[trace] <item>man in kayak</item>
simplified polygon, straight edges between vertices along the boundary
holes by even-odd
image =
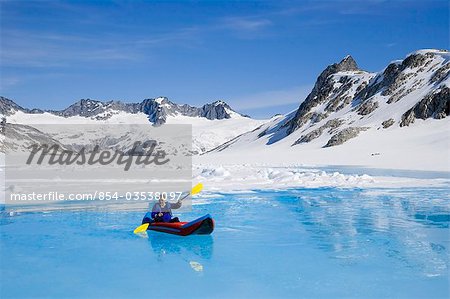
[[[172,209],[176,209],[180,208],[182,204],[182,200],[179,200],[175,203],[171,203],[167,201],[167,193],[162,193],[160,198],[157,203],[153,204],[152,212],[147,212],[142,220],[142,224],[146,223],[161,222],[169,222],[171,223],[176,222],[180,222],[177,216],[172,219]]]

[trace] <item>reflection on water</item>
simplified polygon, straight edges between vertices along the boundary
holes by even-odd
[[[213,246],[214,244],[212,235],[196,235],[183,237],[155,232],[151,232],[147,234],[152,249],[160,261],[166,257],[169,258],[174,255],[179,256],[186,260],[196,259],[200,258],[205,260],[211,259],[213,252]]]
[[[428,189],[411,192],[395,191],[390,190],[387,194],[380,189],[378,193],[355,190],[351,192],[337,192],[330,189],[317,189],[315,190],[297,190],[292,192],[298,197],[294,200],[280,200],[281,203],[288,204],[296,213],[296,217],[304,227],[317,247],[325,251],[334,258],[344,259],[345,263],[352,264],[369,257],[381,260],[385,258],[394,259],[405,266],[417,268],[426,276],[439,276],[448,274],[450,255],[447,247],[449,243],[450,205],[448,198],[442,198],[442,190],[435,191]]]

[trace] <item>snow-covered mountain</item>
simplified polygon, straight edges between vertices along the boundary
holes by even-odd
[[[256,129],[237,137],[208,153],[213,159],[217,159],[219,153],[230,156],[247,156],[258,151],[261,160],[268,159],[273,161],[275,156],[284,156],[281,160],[320,164],[337,164],[380,165],[372,162],[376,159],[381,160],[389,156],[381,165],[389,168],[391,161],[395,164],[395,156],[399,155],[399,159],[420,159],[420,150],[424,156],[435,153],[434,157],[426,157],[423,161],[441,159],[441,168],[448,169],[449,128],[450,100],[450,53],[445,50],[420,50],[409,55],[403,60],[391,62],[382,72],[372,73],[359,69],[353,58],[348,56],[338,63],[328,66],[319,76],[312,91],[296,110],[286,115],[277,117]]]
[[[234,111],[225,101],[217,101],[197,107],[176,104],[164,97],[153,99],[146,99],[139,103],[125,103],[118,101],[112,101],[104,102],[87,99],[81,100],[60,111],[23,108],[10,99],[0,97],[0,113],[6,117],[8,123],[30,126],[41,124],[94,124],[98,123],[117,124],[146,124],[158,126],[166,123],[171,124],[192,124],[193,144],[193,153],[201,153],[218,146],[238,135],[253,129],[265,122],[264,120],[254,120],[247,116]],[[37,134],[33,129],[29,134]]]
[[[6,115],[8,123],[32,126],[37,124],[122,123],[131,124],[191,124],[193,129],[193,152],[204,153],[197,162],[206,164],[247,163],[296,164],[361,165],[376,167],[395,168],[449,170],[450,166],[448,152],[450,145],[450,84],[450,53],[445,50],[421,50],[410,54],[405,59],[392,62],[382,71],[373,73],[361,70],[351,56],[347,56],[341,61],[327,67],[319,76],[311,92],[296,111],[266,120],[253,120],[234,111],[222,100],[199,107],[175,104],[166,98],[149,99],[141,102],[128,104],[115,101],[105,102],[90,100],[82,100],[61,111],[45,111],[37,109],[26,109],[5,98],[0,98],[0,113]]]
[[[223,101],[216,101],[198,108],[186,104],[182,105],[175,104],[165,97],[153,99],[146,99],[139,103],[125,103],[118,101],[112,101],[104,102],[96,100],[86,99],[82,99],[66,108],[62,110],[52,110],[30,109],[21,107],[11,100],[4,97],[0,97],[0,113],[7,116],[12,116],[18,112],[22,112],[28,114],[41,114],[48,113],[67,118],[78,116],[87,118],[93,120],[107,120],[122,112],[132,114],[144,113],[152,124],[159,125],[164,124],[168,117],[175,116],[203,117],[210,120],[221,119],[228,119],[234,116],[244,116],[232,110],[230,106]]]

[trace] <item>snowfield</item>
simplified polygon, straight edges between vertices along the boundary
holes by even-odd
[[[214,163],[225,164],[232,162],[238,164],[248,163],[252,164],[289,165],[328,166],[345,165],[389,169],[399,169],[433,171],[450,171],[450,118],[438,120],[431,119],[425,120],[418,120],[408,127],[392,127],[387,129],[371,128],[356,138],[350,140],[341,145],[330,147],[322,147],[330,135],[325,133],[315,142],[292,146],[293,142],[299,137],[293,134],[276,143],[267,144],[267,139],[245,140],[246,136],[242,136],[232,149],[207,153],[195,158],[199,163],[206,164]]]
[[[195,152],[202,153],[211,150],[232,139],[246,132],[250,131],[267,122],[267,120],[258,120],[240,116],[241,115],[233,115],[233,119],[210,120],[203,118],[195,118],[183,116],[169,117],[166,123],[169,124],[191,124],[192,126],[193,141],[192,148]]]

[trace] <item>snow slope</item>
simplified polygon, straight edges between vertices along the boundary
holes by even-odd
[[[257,120],[246,117],[243,117],[239,115],[233,115],[233,119],[210,120],[203,118],[194,118],[183,116],[171,117],[167,119],[166,124],[192,124],[193,143],[192,146],[193,150],[199,153],[202,153],[217,147],[226,142],[242,134],[252,130],[267,122],[267,120]]]
[[[450,53],[446,51],[430,50],[421,50],[410,54],[405,60],[393,62],[380,73],[369,73],[358,69],[355,62],[348,56],[339,63],[328,67],[319,77],[312,92],[300,106],[298,110],[273,119],[256,130],[242,135],[199,157],[199,163],[226,163],[230,161],[237,163],[252,163],[322,165],[354,165],[381,168],[450,171],[449,155],[450,125],[448,116],[450,104],[449,88],[450,84]]]
[[[209,152],[196,158],[196,163],[208,165],[212,163],[225,164],[233,163],[237,164],[244,163],[249,163],[253,165],[292,165],[315,166],[340,165],[349,165],[375,168],[444,171],[450,171],[450,121],[448,118],[443,120],[421,120],[407,128],[391,128],[383,131],[373,127],[357,138],[350,140],[339,146],[322,148],[322,143],[327,141],[327,136],[323,136],[318,142],[303,144],[299,146],[291,146],[297,136],[289,136],[274,144],[268,145],[264,139],[249,140],[249,136],[243,136],[238,139],[243,142],[229,150]]]

